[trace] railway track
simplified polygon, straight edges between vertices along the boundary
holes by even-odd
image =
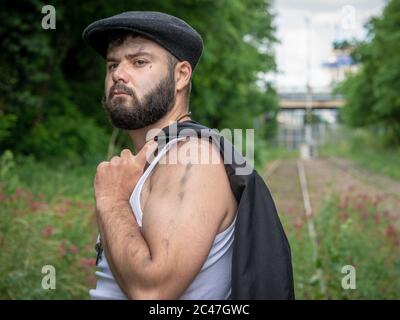
[[[302,160],[297,160],[295,169],[300,187],[297,191],[300,195],[301,200],[303,209],[302,212],[305,218],[307,225],[308,234],[311,240],[313,253],[312,254],[312,259],[314,263],[315,267],[315,273],[318,279],[321,293],[325,299],[328,299],[328,294],[326,284],[324,278],[323,270],[318,266],[319,252],[318,237],[317,232],[314,221],[314,214],[310,198],[305,167],[304,166]],[[263,176],[267,183],[271,177],[275,174],[279,173],[279,169],[286,169],[281,167],[282,161],[276,159],[269,167],[265,172]],[[291,177],[294,179],[289,183],[295,183],[295,177]],[[293,167],[291,172],[294,173]],[[293,192],[290,197],[294,196]]]

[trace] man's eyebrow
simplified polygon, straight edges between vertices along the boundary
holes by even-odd
[[[153,59],[154,55],[148,52],[144,51],[138,51],[140,52],[133,53],[129,53],[124,56],[129,60],[130,60],[137,57],[142,56],[147,56]],[[115,61],[119,61],[120,60],[113,56],[108,56],[107,58],[107,62]]]

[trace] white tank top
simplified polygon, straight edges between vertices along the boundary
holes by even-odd
[[[190,285],[179,299],[182,300],[225,300],[229,298],[231,291],[231,276],[232,254],[234,235],[234,227],[236,220],[236,216],[231,225],[225,230],[217,234],[214,240],[208,256],[199,273]],[[101,270],[96,272],[98,278],[96,288],[89,291],[90,295],[92,299],[128,299],[119,287],[112,274],[106,259],[106,254],[103,254],[98,265]],[[161,158],[170,148],[176,142],[186,138],[179,138],[170,141],[164,146],[151,163],[139,180],[132,193],[129,201],[133,212],[140,227],[142,226],[142,218],[143,214],[141,208],[140,199],[141,191],[145,181]]]

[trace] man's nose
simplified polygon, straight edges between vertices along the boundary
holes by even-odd
[[[125,83],[129,82],[128,81],[128,76],[126,70],[126,66],[124,62],[120,62],[115,68],[112,73],[112,77],[113,81],[117,83],[117,82],[122,80]]]

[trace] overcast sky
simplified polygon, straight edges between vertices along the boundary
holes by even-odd
[[[277,36],[280,42],[276,47],[276,58],[279,74],[267,78],[272,80],[278,88],[299,87],[305,87],[306,83],[307,57],[307,28],[306,17],[309,17],[311,51],[311,84],[313,88],[329,86],[330,76],[328,71],[321,65],[328,60],[331,54],[332,42],[338,40],[357,38],[364,39],[366,34],[364,24],[372,17],[380,14],[387,0],[275,0],[274,9],[277,15],[275,22],[277,29]]]

